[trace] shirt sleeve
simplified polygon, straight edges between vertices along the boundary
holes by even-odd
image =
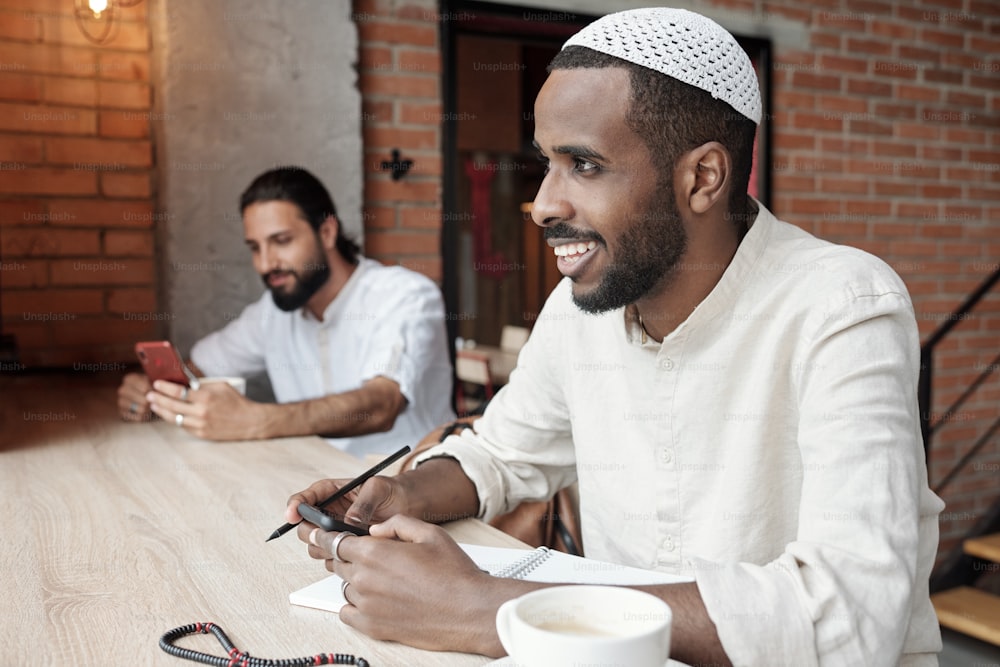
[[[391,379],[398,383],[402,394],[411,405],[414,401],[417,392],[424,390],[429,371],[428,366],[446,358],[447,346],[443,324],[445,317],[443,301],[440,291],[432,281],[415,274],[406,276],[405,280],[385,281],[382,286],[392,285],[392,290],[387,289],[371,297],[379,302],[378,325],[365,347],[367,353],[361,367],[361,382],[380,376]]]
[[[192,348],[191,357],[195,365],[207,376],[239,376],[246,377],[266,370],[264,350],[267,338],[267,321],[276,315],[269,291],[265,292],[259,300],[248,305],[237,318],[218,331],[212,333],[198,341]]]
[[[522,348],[507,385],[500,389],[489,404],[483,417],[476,421],[472,430],[466,429],[416,458],[414,466],[434,457],[445,456],[456,459],[476,487],[479,501],[479,518],[487,520],[511,510],[523,501],[547,499],[576,480],[575,458],[568,410],[562,390],[558,365],[552,363],[560,327],[572,325],[582,314],[561,306],[563,299],[554,298],[560,289],[568,294],[568,284],[562,283],[543,309],[527,342]]]
[[[735,665],[785,664],[806,665],[890,665],[899,662],[916,596],[927,595],[926,581],[934,555],[921,552],[920,530],[932,530],[936,549],[936,518],[943,505],[927,488],[915,393],[919,362],[917,329],[909,299],[900,283],[897,292],[859,294],[838,303],[817,304],[802,333],[806,341],[793,363],[799,415],[798,445],[802,461],[803,476],[797,535],[778,558],[766,565],[696,562],[696,582],[726,652]],[[927,639],[929,653],[937,649],[932,638]]]

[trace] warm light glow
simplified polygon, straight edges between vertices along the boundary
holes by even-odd
[[[100,18],[102,12],[106,10],[108,6],[108,0],[88,0],[89,8],[93,13],[95,18]]]

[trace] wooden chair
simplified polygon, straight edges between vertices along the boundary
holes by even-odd
[[[458,349],[456,353],[455,365],[456,381],[456,407],[460,416],[473,412],[482,403],[491,399],[494,391],[494,386],[489,366],[488,356],[474,350]]]
[[[500,344],[499,346],[502,350],[510,352],[518,352],[526,342],[529,336],[530,330],[524,327],[509,325],[504,325],[501,332]]]

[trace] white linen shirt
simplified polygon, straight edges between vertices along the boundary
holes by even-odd
[[[198,341],[191,351],[192,360],[207,375],[231,375],[246,376],[266,371],[278,403],[296,402],[357,389],[366,381],[380,375],[397,382],[407,403],[390,432],[328,439],[331,444],[354,455],[389,453],[404,445],[413,445],[439,424],[454,418],[450,403],[452,387],[452,370],[447,348],[443,301],[438,287],[426,277],[402,267],[389,267],[362,257],[350,278],[326,309],[321,322],[304,307],[287,313],[276,306],[269,291],[242,311],[239,317],[222,329]]]
[[[488,519],[530,499],[544,499],[578,479],[584,550],[589,557],[694,577],[725,650],[734,664],[767,666],[936,664],[941,638],[927,589],[938,540],[937,517],[944,504],[928,489],[915,390],[919,367],[917,328],[909,297],[900,279],[880,260],[857,249],[830,244],[778,219],[762,207],[718,284],[690,316],[660,343],[643,341],[633,306],[599,315],[586,315],[571,302],[571,282],[563,280],[548,300],[505,388],[498,393],[474,429],[451,437],[415,462],[442,455],[456,458],[477,488],[481,518]]]

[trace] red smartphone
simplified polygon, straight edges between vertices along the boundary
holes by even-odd
[[[146,341],[135,344],[135,350],[146,374],[151,381],[160,380],[165,380],[185,386],[189,386],[189,381],[183,370],[181,357],[169,341]]]

